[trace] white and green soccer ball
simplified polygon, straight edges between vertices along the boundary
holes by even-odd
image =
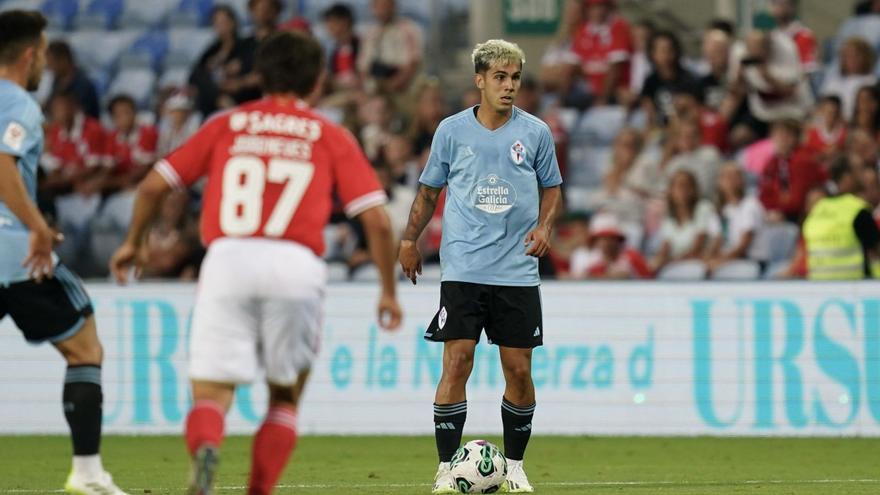
[[[507,463],[505,457],[496,446],[486,440],[474,440],[467,443],[456,451],[450,463],[450,472],[460,493],[496,493],[507,478]]]

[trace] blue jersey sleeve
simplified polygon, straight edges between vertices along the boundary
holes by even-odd
[[[545,188],[557,186],[563,183],[555,151],[555,145],[551,134],[548,128],[544,127],[542,130],[539,142],[539,146],[534,163],[534,166],[538,180],[540,186]]]
[[[437,130],[433,138],[430,153],[425,167],[420,177],[419,182],[428,186],[436,188],[442,188],[447,182],[450,167],[448,150],[447,149],[447,137],[446,126],[441,125]]]
[[[24,102],[14,101],[0,107],[0,153],[11,155],[17,157],[22,157],[31,149],[35,141],[40,139],[38,126],[40,122],[34,123],[31,109]]]

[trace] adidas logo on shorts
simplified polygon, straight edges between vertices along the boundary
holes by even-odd
[[[533,337],[538,337],[542,334],[541,333],[540,327],[536,327],[535,331],[534,332]]]

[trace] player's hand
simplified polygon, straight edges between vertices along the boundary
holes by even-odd
[[[396,330],[400,325],[402,317],[402,312],[396,297],[395,296],[383,293],[380,299],[378,309],[378,320],[381,327],[386,330]]]
[[[112,257],[110,263],[110,270],[118,284],[126,284],[129,279],[129,274],[131,267],[134,267],[134,275],[137,279],[141,276],[142,268],[146,261],[143,250],[128,242],[126,242],[118,248]]]
[[[47,226],[45,229],[31,231],[30,235],[28,255],[21,265],[27,268],[29,277],[36,280],[36,282],[40,282],[45,278],[51,278],[54,274],[54,263],[52,255],[54,245],[63,241],[63,235],[55,231]]]
[[[399,255],[399,261],[406,277],[415,285],[417,279],[417,275],[421,275],[422,271],[422,259],[421,254],[417,246],[415,241],[404,240],[400,242]]]
[[[550,248],[550,229],[540,226],[528,233],[524,241],[525,246],[529,246],[526,252],[526,255],[537,257],[541,257],[547,254]]]

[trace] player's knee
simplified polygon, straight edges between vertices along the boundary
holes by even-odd
[[[68,365],[72,366],[85,365],[101,365],[103,358],[103,349],[100,343],[95,343],[87,345],[75,346],[70,346],[62,349],[62,353]]]
[[[514,363],[516,364],[506,366],[505,374],[509,383],[520,388],[526,388],[531,381],[531,368],[529,362],[524,362],[522,363]]]

